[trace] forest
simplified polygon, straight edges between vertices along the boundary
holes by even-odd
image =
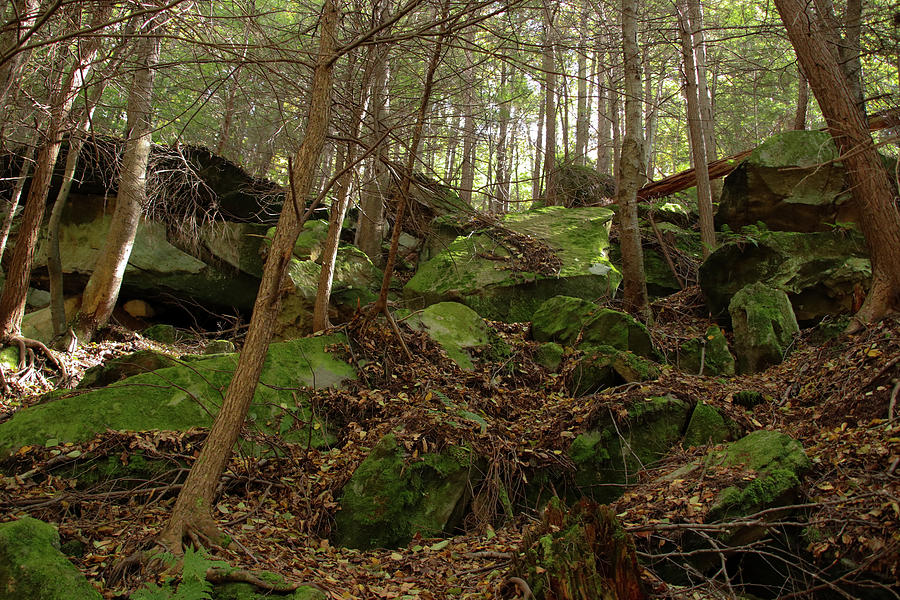
[[[558,600],[900,598],[900,10],[887,0],[292,0],[3,0],[0,17],[0,600],[488,599]]]

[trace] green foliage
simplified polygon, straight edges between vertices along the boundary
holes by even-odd
[[[211,568],[231,568],[227,562],[210,559],[205,550],[197,551],[187,547],[184,556],[180,581],[173,577],[168,578],[161,587],[151,583],[136,592],[131,596],[131,600],[212,600],[213,585],[206,580],[206,573]],[[168,564],[174,564],[175,558],[170,554],[164,554],[158,557]]]

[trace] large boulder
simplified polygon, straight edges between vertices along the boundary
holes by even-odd
[[[438,453],[426,453],[412,459],[393,434],[387,434],[375,445],[344,487],[336,520],[336,542],[351,548],[397,547],[406,544],[418,532],[424,537],[433,537],[450,530],[461,521],[464,505],[468,503],[472,480],[478,477],[471,451],[462,447],[449,447]]]
[[[581,298],[561,295],[549,299],[542,303],[534,314],[532,321],[532,336],[535,340],[543,342],[553,341],[570,346],[581,345],[608,346],[649,358],[656,358],[656,354],[647,328],[642,324],[626,313],[600,307]]]
[[[503,230],[487,227],[459,236],[433,258],[421,265],[415,275],[404,288],[404,296],[425,305],[446,301],[457,301],[468,305],[485,318],[510,322],[530,321],[534,312],[544,300],[562,293],[590,300],[611,295],[617,288],[622,276],[608,259],[608,234],[613,212],[605,208],[595,207],[575,208],[549,207],[528,212],[507,214],[502,221]],[[544,247],[546,261],[539,265],[533,263],[537,253],[535,243]]]
[[[165,225],[153,221],[141,220],[122,283],[121,298],[133,296],[143,298],[162,297],[168,294],[178,298],[188,299],[209,307],[232,307],[245,310],[252,309],[260,279],[224,263],[220,266],[210,264],[184,251],[168,240]],[[81,280],[82,287],[95,266],[97,258],[104,245],[111,219],[111,208],[83,202],[69,204],[60,227],[60,250],[64,275],[69,282]],[[36,250],[35,268],[47,267],[47,243],[42,239]]]
[[[604,418],[591,430],[575,438],[570,446],[569,455],[576,468],[574,479],[578,492],[602,503],[609,503],[622,495],[626,485],[636,483],[639,472],[664,457],[680,440],[691,411],[691,405],[674,397],[654,397],[635,404],[628,411],[626,418],[616,421],[611,417]]]
[[[789,351],[795,335],[799,333],[799,328],[787,296],[784,292],[769,287],[759,282],[741,289],[733,298],[729,306],[734,332],[738,370],[742,373],[753,373],[761,371],[773,365],[780,364]]]
[[[830,224],[856,220],[855,204],[850,201],[845,167],[838,160],[838,152],[830,134],[823,131],[785,131],[772,136],[754,150],[725,180],[716,219],[717,228],[727,224],[733,231],[760,221],[773,230],[809,232],[826,230]]]
[[[158,429],[180,431],[211,425],[233,376],[238,358],[237,354],[221,354],[199,357],[148,373],[136,375],[99,389],[52,392],[43,403],[19,411],[10,419],[0,425],[0,456],[9,454],[26,445],[85,441],[108,429],[137,431]],[[355,369],[330,351],[328,347],[344,343],[342,336],[323,336],[271,344],[248,416],[248,422],[261,431],[281,434],[286,440],[322,444],[332,439],[322,423],[316,419],[302,392],[302,388],[335,386],[356,376]]]
[[[815,321],[825,316],[851,312],[854,294],[867,290],[871,279],[871,265],[863,238],[860,234],[849,231],[835,231],[805,234],[789,232],[762,231],[748,239],[727,243],[718,248],[699,268],[699,282],[711,314],[715,317],[727,321],[727,309],[734,294],[749,284],[760,282],[787,293],[797,318],[801,322]]]
[[[0,600],[99,600],[103,597],[71,563],[60,550],[60,541],[57,529],[51,525],[29,517],[0,524]]]

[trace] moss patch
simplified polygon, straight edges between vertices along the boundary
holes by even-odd
[[[8,454],[25,445],[42,445],[50,438],[60,443],[84,441],[105,430],[179,430],[209,426],[221,403],[238,359],[236,353],[197,358],[188,364],[179,365],[132,377],[98,390],[68,392],[58,395],[56,400],[19,411],[7,422],[0,424],[0,455]],[[287,441],[305,442],[310,435],[307,426],[313,426],[311,411],[298,390],[308,386],[327,387],[356,377],[354,369],[325,349],[331,345],[344,343],[343,336],[324,336],[271,344],[248,416],[251,426],[267,432],[281,433]],[[316,421],[311,437],[314,445],[323,444],[331,436],[324,431],[324,424]]]
[[[339,544],[354,548],[395,547],[405,544],[418,532],[424,537],[436,536],[455,525],[451,521],[459,502],[465,502],[470,478],[474,476],[471,453],[466,448],[447,449],[440,454],[431,453],[420,456],[418,460],[408,462],[404,452],[394,436],[390,434],[382,438],[356,470],[344,489],[336,518],[337,528],[336,539]]]
[[[607,257],[608,233],[612,212],[604,208],[594,207],[567,209],[560,207],[550,207],[523,213],[511,213],[504,218],[503,225],[518,233],[531,236],[544,242],[554,250],[563,263],[559,273],[553,277],[526,272],[510,270],[505,259],[511,253],[501,242],[488,235],[478,232],[458,237],[432,259],[420,265],[416,274],[404,288],[404,295],[426,305],[447,300],[462,302],[486,318],[508,322],[529,321],[542,301],[560,293],[592,300],[614,293],[622,277]]]
[[[794,335],[799,333],[799,327],[786,294],[782,291],[773,289],[761,283],[755,283],[744,288],[734,296],[729,306],[734,331],[738,370],[742,373],[755,373],[781,362],[791,347]]]
[[[729,349],[728,343],[721,329],[715,325],[709,327],[702,338],[688,340],[679,348],[678,363],[678,368],[687,373],[694,374],[700,374],[701,361],[703,363],[703,375],[718,375],[731,376],[735,374],[735,360]]]
[[[693,411],[684,436],[684,446],[686,447],[720,443],[729,439],[732,434],[732,429],[716,409],[703,402],[698,402]]]
[[[58,532],[54,526],[35,519],[26,517],[15,521],[0,524],[0,600],[100,600],[101,596],[61,552]]]
[[[489,329],[483,319],[472,309],[462,304],[453,302],[441,302],[430,306],[420,313],[415,313],[405,321],[412,327],[423,330],[445,350],[450,358],[463,369],[470,370],[474,368],[470,351],[484,348],[489,345]]]

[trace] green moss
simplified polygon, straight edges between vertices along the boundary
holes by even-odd
[[[576,467],[574,479],[579,492],[589,496],[602,503],[608,503],[619,497],[624,490],[623,485],[637,481],[638,472],[662,458],[680,439],[690,408],[689,404],[669,396],[650,398],[631,407],[628,412],[628,417],[621,422],[614,423],[608,419],[601,423],[593,430],[580,435],[573,440],[568,453]]]
[[[734,331],[738,370],[742,373],[754,373],[781,362],[791,347],[794,335],[799,333],[799,327],[786,294],[761,283],[754,283],[742,289],[733,297],[729,307]]]
[[[171,325],[167,324],[155,324],[144,329],[141,333],[145,338],[165,344],[172,344],[176,342],[178,338],[177,330]]]
[[[611,211],[597,207],[570,209],[551,207],[523,213],[511,213],[504,218],[504,225],[514,231],[544,241],[553,249],[563,264],[557,276],[547,276],[511,270],[507,262],[484,257],[489,256],[501,258],[509,255],[509,250],[491,236],[479,233],[458,237],[432,259],[420,265],[416,274],[404,288],[404,295],[419,300],[426,305],[445,300],[459,301],[473,307],[482,317],[509,322],[528,321],[543,300],[559,294],[569,295],[592,299],[613,294],[622,277],[607,259],[606,250]]]
[[[382,438],[356,470],[344,489],[340,503],[341,507],[336,517],[338,543],[353,548],[393,547],[407,543],[417,531],[425,537],[438,535],[448,527],[452,527],[451,518],[455,516],[458,503],[463,500],[469,484],[472,455],[468,449],[446,450],[440,454],[426,453],[416,461],[407,463],[405,454],[393,435],[389,434]]]
[[[700,374],[701,360],[703,365],[703,375],[718,375],[733,376],[735,372],[735,360],[729,349],[728,343],[721,329],[715,325],[709,327],[702,338],[688,340],[680,346],[678,356],[678,368],[689,374]]]
[[[716,409],[702,402],[698,402],[693,411],[684,436],[684,443],[686,447],[721,443],[731,437],[731,428],[727,425],[725,420]]]
[[[101,596],[78,570],[61,554],[58,532],[54,526],[28,517],[0,524],[0,600],[100,600]]]
[[[452,302],[441,302],[430,306],[420,313],[413,314],[406,321],[410,326],[423,330],[443,348],[451,359],[464,369],[472,370],[474,366],[470,352],[488,347],[490,342],[489,329],[479,314],[464,304]]]
[[[69,392],[58,396],[56,400],[19,411],[9,420],[0,425],[0,455],[8,454],[25,445],[43,445],[49,438],[64,442],[81,442],[107,430],[149,430],[153,429],[183,431],[193,427],[209,426],[222,401],[237,362],[237,354],[197,358],[188,365],[179,365],[132,377],[98,390]],[[343,343],[342,336],[323,336],[271,344],[247,419],[251,426],[262,431],[280,433],[286,441],[306,442],[310,437],[314,445],[320,445],[330,438],[322,423],[314,420],[302,394],[296,391],[308,386],[327,387],[355,377],[353,368],[326,350],[328,346]],[[312,423],[317,427],[310,432],[306,425]]]
[[[603,389],[624,383],[652,380],[658,378],[660,373],[656,365],[650,361],[631,352],[619,350],[611,346],[596,346],[583,344],[578,347],[585,352],[572,373],[569,388],[575,396],[579,396],[599,391]]]
[[[10,346],[0,350],[0,368],[7,370],[14,370],[18,368],[19,354],[18,348],[14,346]]]
[[[565,351],[561,345],[554,342],[548,342],[540,345],[535,354],[535,362],[551,371],[556,371],[562,362]]]

